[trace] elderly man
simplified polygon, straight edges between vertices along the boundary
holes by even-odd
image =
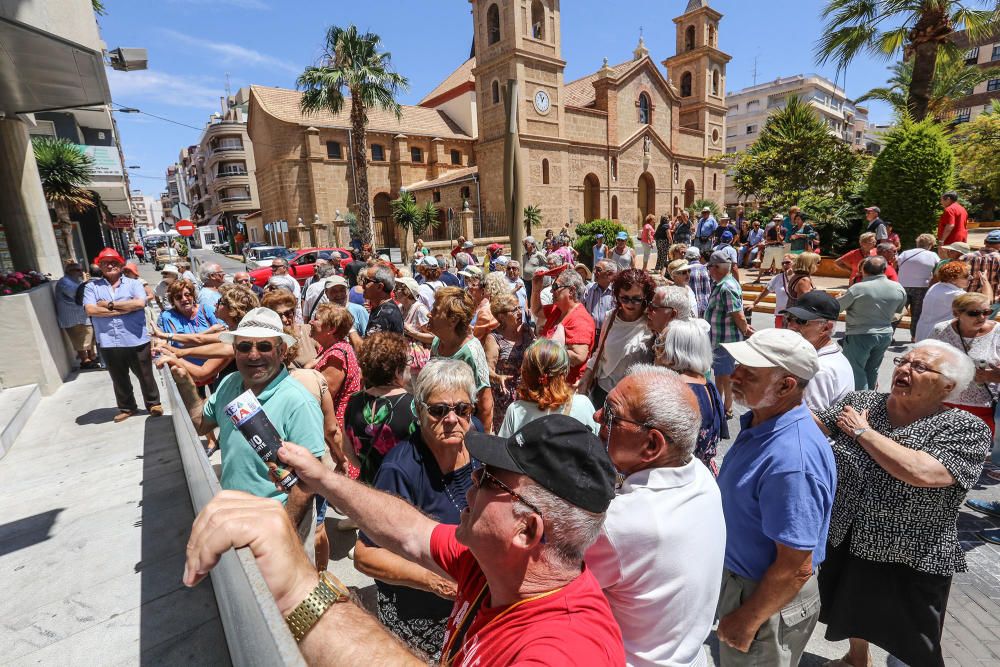
[[[197,295],[197,300],[199,305],[209,308],[214,312],[216,305],[221,297],[218,287],[225,283],[225,272],[219,264],[215,263],[206,263],[201,265],[199,271],[199,275],[202,286]]]
[[[602,260],[595,266],[594,279],[584,290],[583,305],[594,321],[598,338],[604,322],[607,317],[615,307],[615,301],[611,285],[618,272],[618,265],[609,260]]]
[[[471,433],[464,440],[469,453],[482,464],[473,473],[468,506],[458,526],[439,524],[401,498],[371,488],[325,467],[300,447],[285,443],[278,455],[292,466],[308,490],[321,494],[352,518],[375,544],[458,584],[454,606],[447,627],[441,662],[449,665],[578,664],[598,667],[625,664],[621,635],[605,597],[582,557],[597,536],[614,493],[614,469],[600,440],[578,421],[563,415],[550,415],[529,423],[508,439]],[[425,659],[413,655],[370,615],[351,602],[347,588],[328,573],[319,575],[294,543],[293,527],[272,503],[224,491],[194,521],[183,582],[190,587],[201,581],[227,549],[249,546],[281,613],[287,617],[307,662],[335,665],[425,665]],[[426,407],[445,414],[466,406],[441,404]]]
[[[546,261],[545,254],[539,251],[536,240],[533,236],[529,236],[524,239],[523,243],[524,253],[522,259],[522,273],[524,280],[527,300],[530,304],[533,277],[537,270],[544,270],[546,267]]]
[[[683,287],[675,285],[658,287],[655,291],[652,299],[646,310],[646,316],[649,329],[656,335],[658,341],[662,340],[671,322],[675,320],[687,320],[695,316],[690,297],[690,291]]]
[[[274,258],[271,263],[272,273],[267,282],[282,286],[292,293],[298,295],[300,290],[300,287],[296,279],[289,274],[289,265],[287,260],[283,258]]]
[[[700,217],[695,226],[695,233],[693,241],[699,251],[711,250],[713,243],[713,235],[718,227],[718,223],[712,214],[710,208],[706,206],[702,209]]]
[[[145,317],[146,293],[140,281],[123,276],[124,259],[113,248],[105,248],[97,255],[97,262],[103,277],[89,281],[84,290],[83,303],[86,314],[91,318],[104,361],[112,380],[119,413],[114,418],[114,423],[120,423],[135,413],[137,408],[129,372],[135,373],[139,381],[145,405],[151,416],[163,415],[158,389],[152,367],[149,334]]]
[[[862,280],[849,288],[839,299],[841,309],[846,312],[846,334],[843,345],[844,353],[853,368],[856,390],[876,389],[878,370],[892,339],[893,323],[901,317],[906,304],[906,293],[901,285],[888,279],[885,274],[887,263],[883,257],[876,256],[865,259],[861,264]]]
[[[799,298],[795,306],[781,311],[788,329],[797,332],[815,348],[818,356],[819,370],[807,385],[804,396],[807,407],[815,413],[826,409],[854,390],[854,376],[852,366],[837,343],[831,339],[840,311],[840,303],[823,290],[813,290]]]
[[[803,401],[804,388],[820,368],[815,348],[796,332],[783,329],[767,329],[752,335],[747,341],[723,344],[738,364],[732,379],[737,400],[750,410],[741,417],[742,429],[725,458],[718,478],[727,530],[725,568],[718,610],[721,666],[744,665],[797,666],[820,613],[816,572],[824,557],[832,507],[836,489],[836,467],[830,447]]]
[[[701,255],[698,248],[691,246],[685,252],[685,258],[688,262],[690,277],[688,284],[695,296],[698,309],[697,316],[702,318],[708,305],[708,301],[713,288],[713,281],[705,265],[701,263]]]
[[[349,301],[348,282],[343,276],[331,275],[324,279],[322,285],[325,289],[308,312],[308,317],[304,317],[304,321],[311,322],[316,309],[323,303],[331,303],[347,309],[354,319],[353,331],[359,338],[365,335],[368,326],[370,315],[368,310],[363,306]],[[355,338],[352,334],[352,343]]]
[[[611,461],[624,479],[609,508],[600,534],[584,558],[604,592],[622,632],[627,665],[706,665],[703,645],[712,628],[720,590],[725,551],[726,529],[718,485],[707,467],[692,455],[702,421],[696,398],[681,377],[666,368],[642,365],[632,369],[608,395],[604,406],[593,416],[601,425],[600,438],[606,443]]]
[[[262,298],[264,294],[264,290],[255,284],[249,273],[244,271],[235,272],[233,279],[234,284],[246,287],[252,291],[259,299]]]
[[[962,258],[970,265],[970,279],[969,292],[981,292],[981,283],[980,272],[984,273],[993,290],[994,300],[1000,300],[1000,230],[994,229],[987,234],[983,245],[978,252],[971,253]]]
[[[765,270],[769,276],[773,272],[778,273],[782,271],[781,266],[782,258],[786,254],[784,244],[785,234],[782,215],[778,214],[774,216],[764,229],[763,253],[758,264],[758,274],[756,282],[760,282]]]
[[[870,206],[865,208],[865,216],[867,223],[866,232],[874,234],[876,242],[879,243],[888,239],[888,232],[886,223],[880,217],[880,208],[877,206]]]
[[[288,347],[297,341],[293,336],[283,333],[281,320],[275,311],[265,308],[255,308],[246,314],[235,331],[222,332],[219,337],[222,344],[231,344],[238,373],[227,375],[207,400],[201,399],[187,370],[180,364],[171,364],[171,371],[187,411],[198,433],[203,436],[218,427],[222,457],[221,488],[243,491],[259,497],[279,500],[296,526],[301,521],[309,506],[312,494],[299,485],[293,486],[287,494],[278,489],[269,474],[269,468],[225,412],[226,407],[241,394],[248,390],[253,392],[282,439],[301,443],[313,457],[320,458],[325,450],[323,414],[317,401],[302,384],[293,379],[285,368],[284,359]]]
[[[752,265],[756,264],[762,253],[765,233],[761,226],[759,219],[754,219],[751,223],[751,227],[746,231],[744,243],[739,250],[739,264],[741,267],[748,268]]]
[[[366,336],[378,331],[382,331],[402,334],[404,329],[402,316],[398,306],[390,297],[395,287],[395,278],[391,269],[383,265],[370,267],[359,275],[359,283],[363,288],[364,297],[370,306],[370,314],[365,332]]]
[[[731,274],[732,263],[727,255],[717,252],[712,255],[708,264],[708,272],[714,284],[704,316],[710,327],[710,338],[713,348],[713,368],[716,384],[723,397],[727,419],[732,417],[733,392],[731,386],[731,376],[734,370],[734,363],[732,358],[724,348],[722,344],[740,341],[751,336],[753,330],[747,321],[743,308],[742,289],[740,285]]]
[[[876,249],[876,254],[886,260],[886,277],[893,281],[898,282],[898,276],[894,266],[897,254],[897,248],[891,242],[885,241],[877,244]]]
[[[317,264],[314,274],[305,288],[302,303],[302,311],[303,321],[307,322],[311,321],[312,315],[319,304],[326,301],[325,292],[327,288],[326,281],[328,277],[336,275],[333,263],[328,262],[322,265]],[[346,277],[343,281],[347,284]]]
[[[940,248],[958,242],[966,243],[968,239],[967,224],[969,215],[962,205],[958,203],[958,193],[949,190],[942,195],[940,201],[943,211],[939,219],[937,231],[937,241]]]
[[[457,263],[454,258],[440,254],[435,257],[438,263],[439,273],[439,278],[445,286],[463,287],[462,279],[457,274]]]
[[[77,262],[71,260],[65,264],[64,275],[57,283],[55,289],[56,314],[59,327],[63,330],[70,341],[80,363],[80,369],[90,369],[98,367],[93,328],[82,303],[82,298],[86,283],[81,265]]]
[[[172,283],[179,279],[180,272],[177,266],[172,264],[165,264],[161,271],[161,280],[154,289],[154,296],[160,309],[165,310],[171,306],[167,297],[167,291]]]

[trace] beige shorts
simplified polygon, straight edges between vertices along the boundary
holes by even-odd
[[[86,324],[75,325],[65,329],[73,347],[74,351],[79,352],[90,351],[94,346],[94,337],[93,326]]]
[[[768,270],[774,268],[780,270],[785,251],[783,246],[766,246],[763,255],[760,265],[760,270]]]

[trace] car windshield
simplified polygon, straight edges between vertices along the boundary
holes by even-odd
[[[285,247],[273,247],[271,248],[254,249],[257,259],[263,260],[278,257],[284,258],[291,254]]]

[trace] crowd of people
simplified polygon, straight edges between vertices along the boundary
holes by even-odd
[[[165,297],[121,273],[124,262],[107,251],[98,258],[104,278],[87,283],[83,299],[114,381],[122,415],[135,411],[127,371],[137,372],[151,413],[160,401],[143,379],[151,361],[170,368],[195,428],[222,449],[222,492],[195,520],[184,581],[195,585],[228,548],[250,547],[308,662],[395,664],[705,664],[704,643],[715,628],[722,665],[796,665],[819,619],[830,641],[850,639],[850,651],[836,664],[867,667],[871,642],[909,665],[942,665],[941,636],[951,577],[966,568],[956,529],[958,511],[991,450],[1000,357],[993,296],[1000,271],[1000,232],[991,232],[981,252],[967,248],[964,218],[952,208],[937,235],[920,236],[916,248],[897,254],[898,240],[873,206],[858,248],[837,261],[853,275],[841,295],[828,294],[815,281],[819,260],[816,230],[797,208],[765,226],[704,211],[700,220],[644,221],[640,251],[630,249],[626,232],[612,247],[597,238],[593,265],[583,266],[563,233],[526,241],[517,261],[497,243],[481,250],[463,238],[437,256],[419,242],[409,272],[363,250],[347,265],[321,260],[310,283],[301,287],[276,260],[264,294],[213,264],[202,265],[196,283],[165,267]],[[252,390],[285,442],[278,456],[301,480],[288,493],[272,481],[266,466],[221,411],[246,388]],[[353,596],[328,570],[329,548],[324,519],[328,504],[345,517],[337,527],[359,528],[353,565],[377,581],[377,621],[349,602]],[[755,330],[739,277],[740,271],[775,272],[764,289],[778,300],[775,326]],[[877,376],[907,306],[916,342],[898,356],[888,385]],[[316,552],[305,554],[294,531],[312,506],[316,508]],[[139,311],[158,298],[166,306],[155,322]],[[722,440],[733,441],[720,466],[717,456]],[[834,338],[842,314],[847,335]],[[734,405],[746,409],[733,427]]]

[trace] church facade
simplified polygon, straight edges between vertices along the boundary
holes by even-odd
[[[477,214],[477,236],[496,236],[505,223],[491,226],[503,212],[504,91],[512,80],[518,87],[518,133],[527,180],[527,204],[541,207],[545,229],[602,218],[614,218],[636,230],[646,214],[669,215],[703,197],[721,203],[725,186],[725,85],[728,56],[717,48],[721,15],[704,0],[689,0],[683,14],[675,19],[675,53],[658,66],[641,39],[630,60],[614,65],[604,64],[598,71],[569,83],[563,79],[559,0],[471,0],[475,53],[415,107],[404,107],[402,118],[373,112],[368,134],[370,196],[377,221],[389,219],[388,203],[404,189],[413,193],[419,202],[434,201],[451,224],[465,199]],[[297,111],[299,92],[252,87],[248,129],[254,144],[263,219],[311,220],[314,214],[327,221],[352,208],[352,176],[349,161],[349,104],[339,115],[316,114],[305,117]],[[436,230],[442,241],[456,236],[454,223]],[[393,231],[381,232],[386,246]]]

